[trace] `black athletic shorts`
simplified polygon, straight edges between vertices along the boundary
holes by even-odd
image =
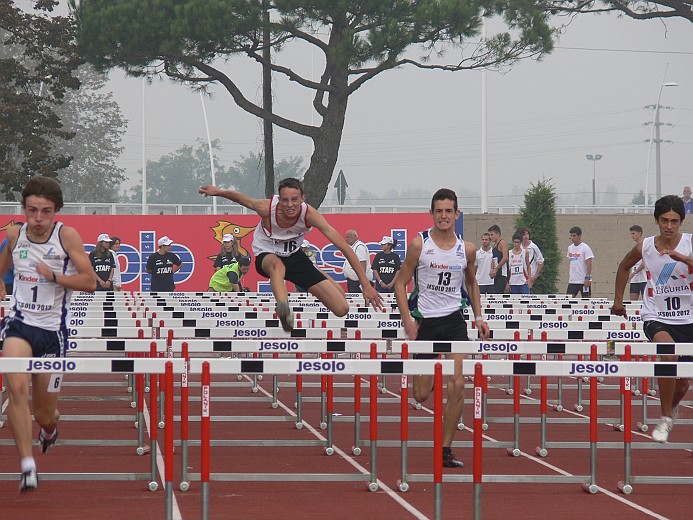
[[[449,315],[441,317],[418,319],[419,327],[416,340],[427,341],[468,341],[467,325],[463,315],[462,311],[456,311]],[[414,354],[414,359],[434,359],[438,358],[438,354]]]
[[[10,337],[18,337],[23,339],[31,345],[33,357],[65,357],[67,346],[67,330],[54,331],[50,331],[26,324],[15,318],[6,317],[3,321],[0,330],[0,341]]]
[[[647,282],[640,282],[636,283],[630,283],[629,288],[629,293],[632,294],[637,294],[640,296],[642,296],[644,292]]]
[[[285,280],[289,281],[307,290],[312,286],[323,281],[326,277],[313,263],[306,255],[301,249],[287,257],[277,256],[283,263],[286,269]],[[262,269],[262,262],[266,255],[272,253],[260,253],[255,260],[255,266],[258,273],[267,278],[270,276]]]
[[[693,342],[693,324],[678,325],[668,324],[656,321],[645,321],[643,324],[643,330],[647,338],[652,342],[655,334],[663,331],[668,333],[672,338],[675,343],[689,343]],[[693,362],[693,356],[678,356],[678,361]]]

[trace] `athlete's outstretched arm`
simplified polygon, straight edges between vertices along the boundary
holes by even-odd
[[[215,196],[222,197],[237,203],[245,207],[254,211],[264,218],[269,215],[269,199],[255,199],[235,190],[223,190],[215,186],[208,185],[204,185],[199,188],[199,193],[205,196]]]
[[[382,296],[375,289],[368,279],[366,273],[361,264],[358,258],[351,247],[346,241],[327,221],[316,209],[309,205],[306,217],[307,224],[316,228],[333,244],[339,249],[348,261],[358,276],[362,289],[366,304],[372,303],[374,308],[384,310]]]

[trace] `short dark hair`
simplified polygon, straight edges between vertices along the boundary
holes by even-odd
[[[515,231],[521,235],[524,235],[525,232],[527,232],[529,237],[531,238],[531,232],[529,228],[524,226],[520,227]]]
[[[654,216],[655,220],[658,220],[659,216],[669,211],[675,211],[680,217],[682,223],[685,218],[685,207],[682,198],[676,195],[668,195],[663,197],[662,197],[655,202],[654,211]]]
[[[494,224],[490,227],[489,227],[487,231],[496,233],[500,235],[502,234],[499,226]]]
[[[489,237],[490,240],[490,236],[488,232],[486,232],[482,234],[481,236],[482,240],[484,237]]]
[[[297,178],[293,178],[289,177],[290,178],[285,178],[280,181],[278,185],[278,193],[280,193],[283,188],[291,188],[298,189],[303,197],[304,193],[303,182]]]
[[[445,188],[441,188],[435,192],[432,198],[431,203],[431,207],[430,209],[432,213],[434,209],[435,202],[439,200],[452,200],[454,203],[454,210],[457,211],[458,209],[458,201],[457,196],[454,190],[449,189]]]
[[[517,231],[514,235],[513,233],[512,240],[514,242],[516,240],[522,241],[523,239],[523,234],[518,232]]]
[[[241,256],[237,260],[240,266],[250,266],[250,258],[249,258],[245,256]]]
[[[112,236],[110,241],[111,245],[111,246],[116,242],[122,242],[121,238],[117,236]]]
[[[579,236],[583,235],[582,234],[582,231],[580,227],[576,226],[572,227],[571,227],[569,231],[570,234],[575,234]]]
[[[643,228],[639,225],[634,225],[630,227],[630,231],[633,232],[643,233]]]
[[[26,199],[30,196],[36,196],[41,197],[53,202],[55,206],[55,211],[59,211],[63,206],[63,196],[60,184],[56,179],[48,177],[36,176],[28,180],[21,193],[22,199],[21,205],[24,209],[26,206]]]

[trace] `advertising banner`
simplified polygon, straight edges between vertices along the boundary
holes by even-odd
[[[258,215],[155,215],[149,216],[121,215],[57,215],[56,219],[76,229],[83,239],[87,253],[94,249],[99,234],[106,233],[121,238],[121,248],[117,255],[121,267],[123,291],[149,291],[151,277],[144,271],[150,254],[158,249],[157,240],[166,235],[173,241],[172,251],[182,259],[182,267],[174,276],[177,291],[186,292],[207,291],[209,280],[214,272],[213,264],[222,247],[222,236],[229,233],[235,237],[241,252],[251,256],[251,270],[242,280],[242,285],[253,291],[269,291],[269,281],[256,273],[252,251],[253,234],[259,221]],[[432,223],[429,213],[398,213],[394,214],[325,214],[327,221],[343,236],[346,230],[355,229],[374,257],[381,249],[379,243],[383,236],[391,236],[397,243],[394,250],[403,260],[408,242],[420,231],[430,227]],[[319,231],[315,230],[305,235],[316,255],[318,266],[337,281],[344,282],[343,267],[344,259],[340,251],[325,239]],[[23,215],[0,215],[0,240],[5,238],[4,230],[12,224],[23,221]]]

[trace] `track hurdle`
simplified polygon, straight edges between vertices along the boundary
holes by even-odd
[[[202,403],[201,410],[202,430],[201,449],[202,457],[200,474],[191,474],[191,478],[200,480],[202,484],[202,520],[209,520],[209,482],[214,481],[337,481],[368,482],[367,486],[370,491],[377,491],[377,430],[375,430],[376,439],[371,439],[371,474],[282,474],[276,473],[260,474],[234,473],[215,474],[210,472],[210,448],[211,444],[210,425],[211,385],[210,374],[258,373],[295,375],[309,373],[316,375],[364,375],[397,374],[404,375],[427,374],[436,376],[435,386],[440,387],[440,406],[436,411],[436,418],[442,423],[442,375],[451,375],[454,371],[453,361],[421,360],[352,360],[348,359],[330,360],[300,360],[277,359],[256,360],[222,359],[210,360],[190,359],[190,373],[202,373]],[[439,477],[438,488],[434,494],[436,502],[436,512],[441,511],[442,492],[440,488],[442,481]],[[371,407],[371,434],[377,427],[377,407]],[[440,452],[434,453],[440,465]],[[435,433],[442,436],[442,427]],[[442,478],[442,469],[436,473]],[[437,520],[443,516],[437,514]]]
[[[173,468],[174,464],[173,449],[173,373],[182,373],[184,368],[182,360],[138,359],[77,358],[70,359],[66,358],[45,359],[35,358],[12,358],[2,357],[0,361],[0,373],[52,373],[75,374],[121,374],[125,373],[144,374],[163,374],[166,381],[166,408],[169,412],[164,429],[165,439],[165,470],[164,481],[166,500],[166,520],[173,520]],[[158,483],[151,481],[152,473],[40,473],[42,480],[91,480],[114,481],[149,480],[149,488],[158,488]],[[0,479],[6,480],[19,478],[17,474],[0,473]]]

